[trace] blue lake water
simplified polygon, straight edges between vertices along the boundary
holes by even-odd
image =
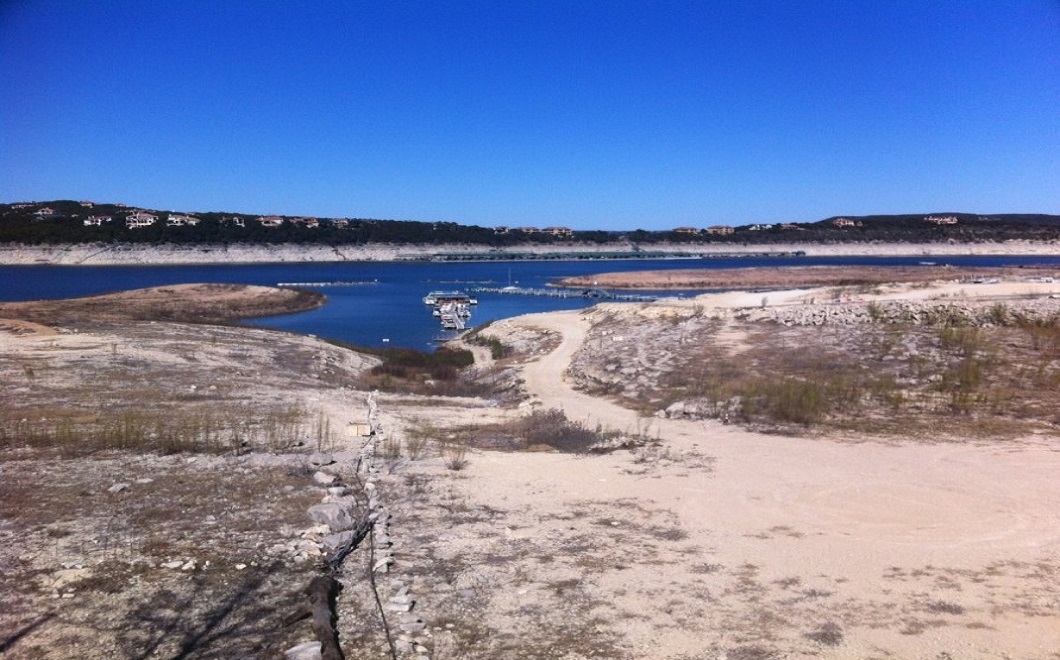
[[[538,288],[563,277],[616,271],[809,265],[915,265],[925,257],[794,257],[780,258],[673,259],[665,260],[432,263],[382,263],[378,262],[159,266],[0,266],[0,301],[66,298],[168,284],[207,282],[270,285],[295,282],[360,282],[356,285],[316,287],[328,296],[328,303],[322,308],[305,313],[254,320],[253,324],[334,338],[365,346],[402,346],[428,350],[453,333],[444,333],[421,299],[431,290],[463,289],[475,285],[501,287],[509,285]],[[479,305],[473,309],[472,325],[533,312],[580,308],[594,304],[596,300],[523,297],[486,293],[478,295]],[[982,256],[932,257],[931,261],[959,266],[1010,266],[1034,264],[1060,265],[1060,257]]]

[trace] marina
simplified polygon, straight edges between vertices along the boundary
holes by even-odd
[[[441,326],[444,330],[455,330],[460,331],[466,329],[467,323],[471,316],[470,306],[479,302],[463,291],[431,291],[423,299],[424,304],[433,307],[432,315],[439,318]]]
[[[633,261],[602,262],[582,261],[529,261],[517,263],[463,263],[451,264],[380,262],[92,266],[60,265],[0,266],[0,299],[13,301],[76,297],[151,286],[203,282],[250,284],[275,287],[278,283],[305,285],[318,283],[327,295],[326,305],[308,312],[250,319],[244,323],[315,335],[369,348],[385,346],[433,350],[439,340],[451,339],[459,330],[446,330],[423,302],[425,295],[433,291],[464,292],[480,304],[469,307],[473,317],[461,320],[466,328],[520,315],[587,307],[599,302],[646,302],[655,297],[692,297],[707,290],[663,290],[595,292],[595,286],[576,289],[548,286],[552,282],[570,277],[637,270],[687,269],[687,260]],[[1060,264],[1060,256],[1024,255],[1011,256],[919,255],[900,257],[819,257],[713,260],[699,262],[706,268],[770,267],[828,265],[910,266],[927,259],[956,267],[1019,267],[1023,265]]]
[[[616,293],[601,289],[536,288],[508,286],[499,288],[491,287],[473,287],[468,290],[472,293],[480,293],[527,296],[569,299],[595,299],[622,302],[652,302],[658,300],[658,296],[637,294]]]

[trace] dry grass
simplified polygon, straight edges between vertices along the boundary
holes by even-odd
[[[1037,430],[1055,431],[1060,421],[1054,402],[1060,398],[1060,318],[1029,320],[1000,304],[990,311],[995,323],[973,324],[965,315],[940,313],[918,324],[867,323],[863,324],[783,327],[766,322],[732,321],[725,325],[686,319],[675,329],[672,321],[610,318],[598,322],[580,359],[611,369],[586,380],[590,390],[618,397],[647,415],[678,401],[695,403],[702,415],[721,418],[768,430],[832,429],[890,435],[924,436],[943,423],[950,434],[975,437],[1018,436]],[[680,358],[649,344],[606,342],[607,337],[661,335],[667,333],[679,336]],[[614,365],[640,364],[650,387],[634,376],[619,377]],[[744,337],[739,347],[723,339],[725,335]]]

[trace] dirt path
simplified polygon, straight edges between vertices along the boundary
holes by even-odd
[[[624,498],[675,515],[695,556],[672,556],[662,568],[631,567],[622,577],[599,581],[598,588],[624,590],[662,569],[677,584],[694,584],[703,565],[724,567],[731,582],[711,582],[712,593],[724,596],[703,620],[704,629],[669,630],[651,658],[685,652],[711,638],[721,644],[749,639],[801,658],[800,643],[813,636],[813,626],[834,625],[847,632],[839,646],[821,649],[824,657],[919,657],[1049,658],[1060,645],[1060,487],[1060,446],[1055,438],[1037,437],[1006,445],[908,444],[859,443],[762,435],[711,422],[651,419],[648,434],[660,436],[674,460],[656,462],[650,470],[623,469],[620,459],[578,460],[552,455],[521,459],[517,475],[500,467],[509,457],[496,457],[489,471],[475,470],[485,492],[517,498],[531,489],[543,495],[522,495],[539,507],[558,512],[592,493],[598,498]],[[525,367],[526,388],[543,406],[561,408],[573,419],[623,430],[649,426],[630,411],[571,389],[563,374],[589,329],[578,311],[525,316],[515,322],[562,333],[559,348]],[[637,647],[650,648],[670,617],[655,611],[653,623],[636,640]],[[695,456],[716,458],[713,472],[689,466]],[[770,631],[763,637],[736,633],[744,627]],[[670,598],[681,600],[679,587]]]

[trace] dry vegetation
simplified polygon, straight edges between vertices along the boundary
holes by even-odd
[[[375,479],[387,498],[398,561],[396,574],[380,579],[383,590],[411,584],[418,597],[414,612],[430,626],[422,653],[434,658],[658,658],[654,640],[696,640],[666,656],[674,659],[841,657],[852,637],[891,634],[922,641],[942,631],[982,632],[1016,617],[1047,620],[1059,610],[1056,561],[996,561],[973,566],[897,565],[870,576],[874,591],[851,589],[842,570],[810,571],[724,554],[721,541],[744,548],[776,547],[783,558],[801,553],[822,534],[797,523],[763,523],[742,532],[688,525],[688,510],[716,479],[717,462],[693,444],[674,449],[644,426],[620,432],[574,420],[557,408],[526,405],[518,365],[561,345],[558,333],[524,326],[496,336],[486,329],[469,338],[465,349],[432,356],[398,350],[369,356],[311,338],[257,329],[177,323],[173,319],[229,321],[253,308],[275,310],[274,294],[297,306],[313,303],[297,294],[254,290],[250,307],[237,307],[236,290],[175,287],[110,299],[118,308],[46,303],[0,308],[0,382],[6,383],[0,421],[0,603],[0,650],[18,658],[275,657],[308,637],[307,628],[284,620],[315,568],[313,561],[292,561],[284,547],[315,537],[305,510],[322,496],[305,461],[308,451],[349,449],[348,423],[361,420],[364,390],[381,389],[388,432],[376,450],[387,469]],[[589,313],[593,326],[569,373],[583,386],[652,415],[680,401],[683,416],[713,417],[772,430],[822,430],[935,438],[940,425],[952,436],[983,438],[1056,431],[1060,378],[1060,320],[1023,315],[1018,303],[997,303],[981,323],[946,314],[904,323],[871,323],[791,327],[746,313],[713,315],[694,305],[617,313],[607,305]],[[341,640],[349,660],[387,657],[391,648],[366,572],[371,552],[351,557],[339,599]],[[690,498],[634,497],[626,490],[647,486]],[[411,641],[397,646],[401,658],[422,654]],[[235,296],[219,305],[203,302],[202,295]],[[518,461],[486,463],[519,451]]]
[[[335,448],[346,429],[333,427],[329,399],[351,404],[361,397],[348,388],[374,360],[311,339],[258,329],[163,322],[153,317],[227,320],[258,310],[296,309],[316,304],[317,297],[279,290],[222,286],[169,287],[96,299],[3,305],[2,315],[21,314],[36,322],[8,318],[0,326],[0,380],[5,384],[0,416],[0,573],[5,597],[0,609],[0,649],[15,657],[51,658],[184,657],[274,657],[305,635],[303,629],[284,625],[283,618],[298,599],[313,564],[291,562],[285,548],[310,523],[305,510],[320,497],[298,452]],[[264,452],[278,457],[272,461],[253,461]]]
[[[578,359],[580,379],[590,391],[615,396],[650,415],[674,405],[670,414],[717,418],[763,428],[843,430],[874,434],[930,437],[1013,437],[1036,431],[1056,432],[1060,421],[1054,402],[1060,398],[1060,311],[1030,317],[1018,301],[992,304],[979,321],[947,304],[920,315],[916,322],[885,320],[873,303],[866,304],[870,318],[877,311],[875,322],[787,326],[773,321],[744,318],[708,318],[695,310],[677,310],[661,317],[598,313],[590,338]],[[648,343],[638,338],[650,336],[658,340]]]

